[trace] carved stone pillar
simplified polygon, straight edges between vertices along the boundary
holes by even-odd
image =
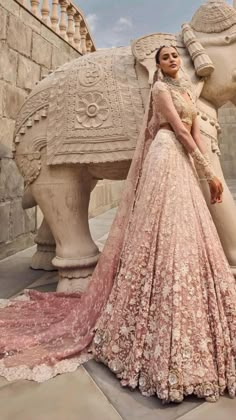
[[[40,0],[30,0],[31,4],[31,9],[32,13],[37,17],[41,17],[39,15],[39,8]]]
[[[81,40],[80,27],[82,19],[81,15],[77,12],[76,13],[74,16],[75,28],[74,41],[74,45],[76,49],[80,51],[81,49]]]
[[[58,11],[58,7],[59,1],[57,0],[52,0],[52,5],[51,22],[51,28],[57,33],[59,33],[59,29],[58,24],[59,20]]]
[[[66,35],[67,27],[67,10],[68,4],[66,0],[59,0],[59,2],[61,9],[61,17],[59,25],[60,32],[59,32],[61,37],[66,40],[67,40],[67,33]]]
[[[91,40],[89,40],[86,42],[87,52],[88,53],[89,53],[93,50],[92,49],[93,44]]]
[[[88,32],[86,28],[87,27],[82,27],[80,32],[81,34],[81,46],[82,54],[86,54],[87,53],[86,38]]]
[[[49,0],[43,0],[42,7],[41,6],[42,21],[48,26],[50,26],[50,19],[49,17],[50,13],[50,9]]]
[[[73,6],[69,6],[67,9],[68,23],[67,33],[68,41],[73,47],[74,45],[74,35],[75,31],[74,24],[74,20],[73,18],[76,11],[75,10]]]

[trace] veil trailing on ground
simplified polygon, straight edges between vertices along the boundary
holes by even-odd
[[[22,379],[28,379],[41,382],[63,372],[73,371],[82,363],[92,357],[88,350],[94,335],[97,321],[105,306],[113,285],[119,265],[123,243],[128,232],[138,188],[144,160],[150,144],[158,129],[157,124],[153,124],[152,93],[150,92],[144,119],[120,204],[103,251],[93,274],[88,288],[84,294],[44,293],[28,290],[22,299],[0,301],[0,374],[9,380]],[[157,71],[154,77],[154,83],[157,78]]]

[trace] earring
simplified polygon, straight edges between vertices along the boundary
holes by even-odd
[[[152,84],[154,84],[158,79],[158,69],[156,69],[153,74]]]
[[[163,73],[161,69],[162,68],[158,68],[158,80],[163,80]]]

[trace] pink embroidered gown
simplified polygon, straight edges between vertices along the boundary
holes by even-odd
[[[161,128],[151,145],[145,161],[137,199],[122,251],[119,269],[105,310],[98,323],[93,345],[93,351],[96,359],[106,364],[121,379],[121,384],[139,388],[142,393],[149,396],[156,393],[159,398],[169,401],[181,401],[184,395],[193,394],[214,401],[227,385],[231,397],[235,395],[236,378],[235,373],[236,343],[236,286],[210,214],[201,191],[196,173],[188,154],[173,132]],[[154,105],[154,113],[159,114],[160,122],[166,122],[158,105],[158,91],[169,90],[179,115],[184,122],[190,123],[196,112],[194,105],[186,102],[182,95],[174,88],[167,87],[163,82],[157,82],[153,89]]]
[[[63,372],[74,370],[78,365],[92,356],[104,363],[120,378],[122,386],[138,387],[143,394],[148,396],[154,394],[164,401],[181,401],[185,395],[192,394],[214,401],[227,389],[231,396],[235,396],[236,378],[235,366],[236,352],[236,286],[211,217],[200,188],[198,178],[190,157],[173,132],[160,128],[151,145],[143,165],[141,178],[136,193],[128,188],[115,225],[110,234],[106,251],[101,256],[87,292],[83,297],[33,293],[29,302],[16,302],[0,311],[0,373],[9,379],[24,378],[42,381]],[[159,91],[168,90],[179,116],[183,122],[191,123],[196,114],[195,106],[186,101],[175,87],[170,87],[158,81],[153,88],[153,115],[163,123],[165,119],[158,104]],[[136,194],[129,222],[125,229],[124,238],[113,246],[125,223],[125,199],[130,199]],[[133,169],[139,160],[135,155]]]

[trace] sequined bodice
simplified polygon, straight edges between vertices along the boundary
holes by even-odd
[[[159,120],[160,126],[168,122],[164,116],[161,107],[159,106],[158,93],[164,91],[170,93],[173,102],[182,122],[183,122],[191,126],[197,114],[197,111],[193,95],[191,91],[186,89],[180,89],[179,86],[171,85],[167,83],[161,81],[157,81],[153,87],[153,113]],[[184,92],[188,93],[189,97],[189,100],[183,97]]]

